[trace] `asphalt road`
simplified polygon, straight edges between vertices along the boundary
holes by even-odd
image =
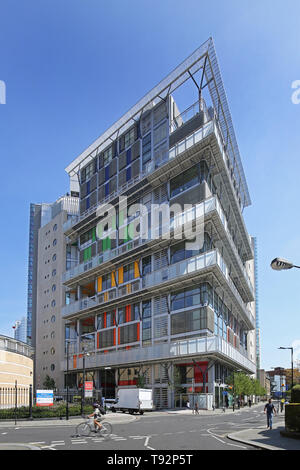
[[[189,450],[253,450],[253,447],[230,440],[226,436],[234,431],[266,425],[266,417],[263,413],[263,405],[259,405],[252,408],[228,413],[217,413],[213,415],[171,414],[164,412],[155,412],[136,417],[134,421],[118,423],[113,423],[113,433],[107,441],[96,435],[88,437],[75,437],[75,427],[70,422],[64,426],[64,423],[47,425],[32,423],[30,427],[22,423],[0,426],[0,448],[13,444],[18,444],[20,449],[25,444],[37,449],[48,450],[104,450],[109,451],[148,450],[152,451],[171,450],[185,453]]]

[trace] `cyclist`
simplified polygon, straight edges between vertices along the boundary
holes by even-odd
[[[96,431],[98,426],[99,430],[103,427],[102,426],[100,423],[101,419],[101,415],[105,415],[105,411],[98,403],[94,403],[93,405],[94,409],[93,413],[87,417],[91,418],[94,417],[94,423],[95,429]]]

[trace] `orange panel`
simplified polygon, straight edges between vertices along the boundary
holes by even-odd
[[[139,262],[140,261],[135,261],[134,264],[134,278],[136,278],[140,277]]]

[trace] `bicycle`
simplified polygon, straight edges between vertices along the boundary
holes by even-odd
[[[106,439],[108,439],[112,433],[112,426],[109,422],[105,421],[101,421],[101,427],[100,429],[97,425],[96,430],[95,428],[94,421],[89,419],[89,420],[83,422],[76,426],[76,435],[79,436],[83,436],[87,437],[91,435],[93,433],[97,434]]]

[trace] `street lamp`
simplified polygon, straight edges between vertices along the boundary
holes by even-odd
[[[86,354],[83,350],[83,375],[82,392],[81,409],[81,414],[83,414],[85,393],[85,357],[91,355],[87,352]]]
[[[242,370],[240,369],[235,370],[237,371],[233,371],[233,413],[235,409],[235,372],[242,372]]]
[[[104,403],[105,411],[106,409],[106,383],[107,377],[106,372],[107,370],[111,370],[111,367],[106,367],[104,368],[105,370],[105,376],[104,391],[104,401],[105,399]]]
[[[66,386],[67,390],[66,403],[66,420],[70,419],[69,418],[69,348],[70,342],[68,339],[67,344],[67,363],[66,380]]]
[[[278,258],[273,259],[270,265],[273,270],[277,270],[278,271],[290,269],[294,267],[296,268],[300,268],[300,266],[297,266],[292,263],[289,261],[282,258],[276,257]]]
[[[277,349],[290,349],[291,351],[291,367],[292,375],[291,380],[292,378],[291,383],[292,381],[291,388],[293,388],[293,347],[280,347]]]

